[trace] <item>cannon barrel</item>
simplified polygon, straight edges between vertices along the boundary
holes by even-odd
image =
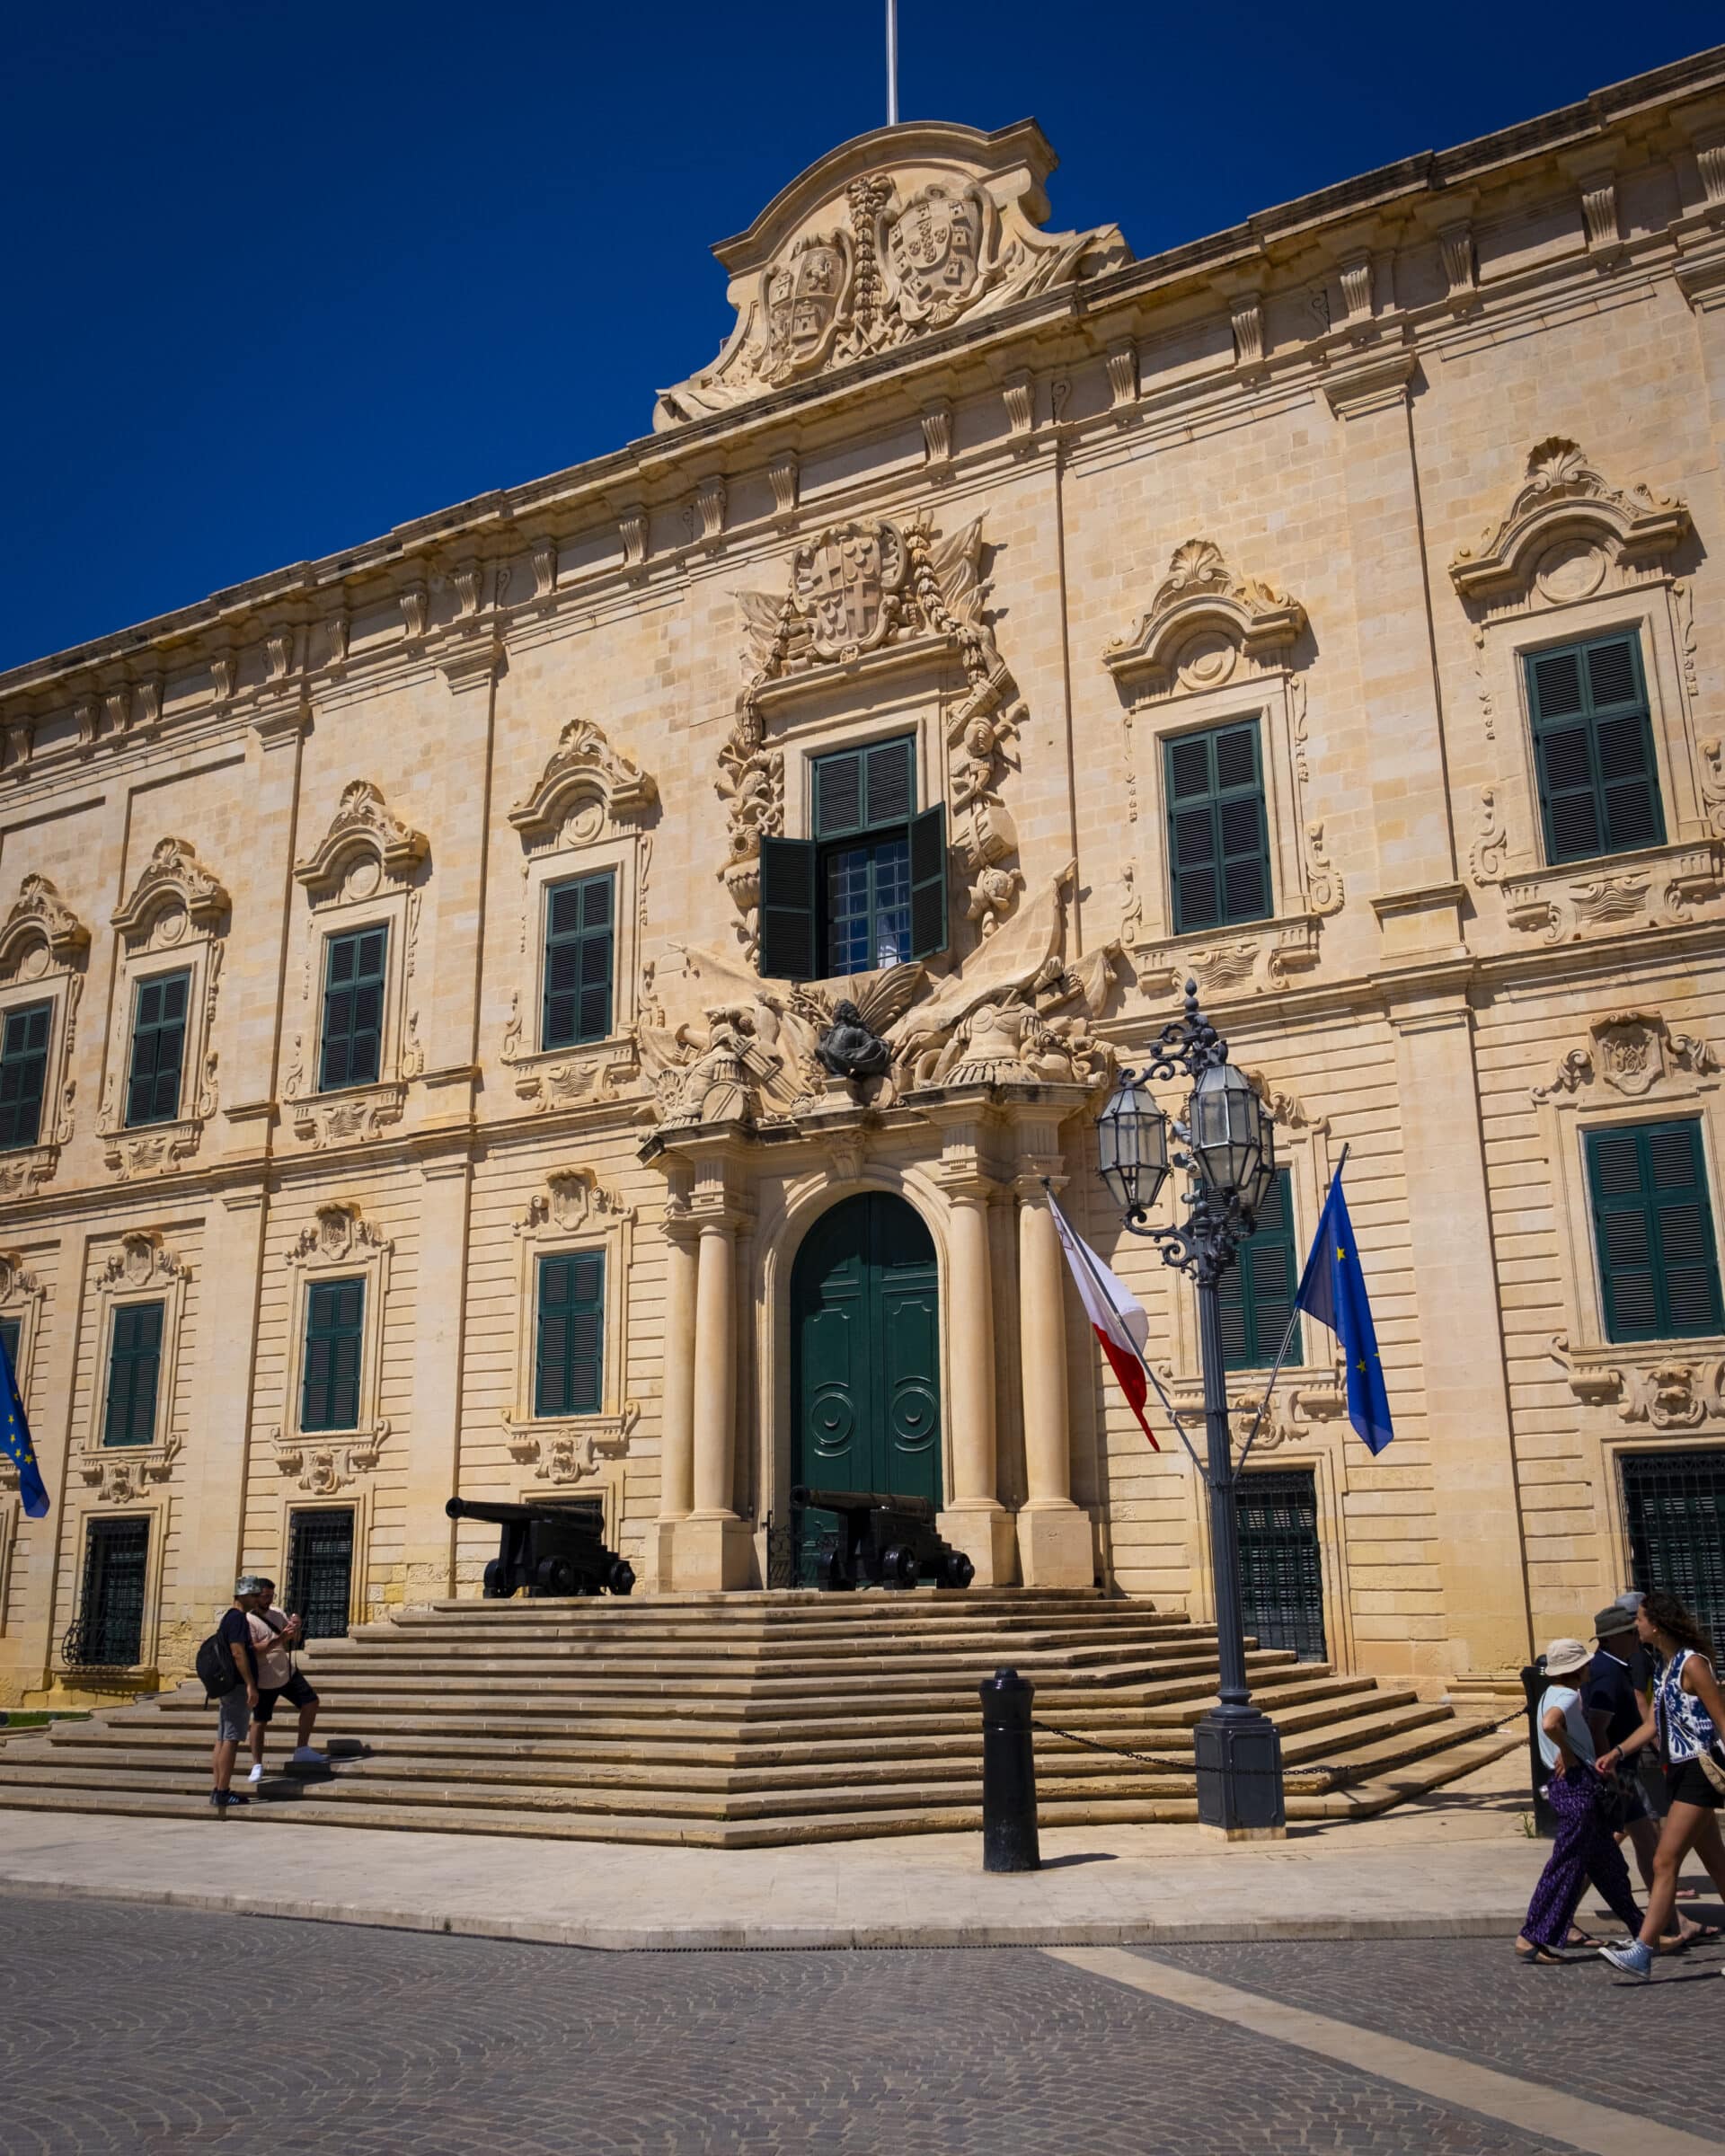
[[[580,1507],[518,1504],[470,1500],[453,1496],[446,1504],[446,1515],[454,1520],[471,1519],[502,1526],[537,1522],[602,1537],[602,1524],[597,1515]]]
[[[792,1503],[801,1508],[847,1513],[861,1510],[889,1509],[920,1521],[932,1523],[936,1516],[934,1506],[929,1499],[916,1496],[897,1496],[886,1493],[825,1489],[799,1485],[792,1489]]]

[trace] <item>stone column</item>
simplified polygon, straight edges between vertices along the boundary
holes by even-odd
[[[668,1218],[665,1228],[667,1279],[662,1360],[659,1520],[656,1576],[660,1585],[668,1585],[673,1573],[674,1523],[686,1519],[694,1507],[694,1422],[695,1391],[695,1344],[698,1257],[696,1241],[685,1223]]]
[[[1406,1178],[1411,1255],[1433,1480],[1437,1568],[1441,1584],[1447,1643],[1438,1668],[1415,1668],[1415,1675],[1514,1675],[1531,1650],[1515,1460],[1469,1011],[1461,988],[1407,994],[1390,1014],[1396,1033],[1402,1161]]]
[[[698,1250],[695,1259],[692,1415],[692,1510],[672,1528],[671,1586],[681,1592],[719,1589],[748,1584],[752,1559],[752,1537],[734,1509],[737,1369],[736,1214],[721,1206],[698,1212]]]
[[[949,1277],[945,1299],[949,1398],[944,1419],[951,1461],[951,1502],[938,1518],[942,1537],[971,1557],[978,1585],[1010,1584],[1016,1571],[1013,1521],[999,1504],[996,1474],[995,1328],[988,1213],[992,1184],[970,1174],[949,1181]]]
[[[1046,1586],[1091,1586],[1094,1578],[1092,1526],[1087,1513],[1072,1502],[1066,1316],[1066,1268],[1041,1176],[1047,1163],[1033,1159],[1017,1180],[1019,1310],[1027,1497],[1018,1522],[1019,1553],[1024,1585]]]
[[[411,1404],[405,1440],[407,1450],[402,1588],[409,1605],[454,1595],[455,1528],[444,1507],[458,1488],[462,1356],[471,1165],[464,1154],[423,1162]]]

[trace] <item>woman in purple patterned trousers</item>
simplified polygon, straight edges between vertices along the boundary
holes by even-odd
[[[1548,1684],[1537,1710],[1540,1755],[1552,1774],[1544,1792],[1559,1822],[1553,1847],[1536,1886],[1516,1948],[1517,1957],[1530,1966],[1561,1966],[1562,1957],[1555,1949],[1566,1940],[1584,1889],[1589,1879],[1633,1936],[1641,1929],[1641,1915],[1605,1807],[1607,1788],[1595,1770],[1596,1747],[1575,1683],[1590,1664],[1590,1649],[1577,1639],[1552,1641],[1544,1657]]]

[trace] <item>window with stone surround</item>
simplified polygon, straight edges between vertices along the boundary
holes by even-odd
[[[376,1083],[380,1074],[387,973],[388,928],[386,923],[328,936],[324,943],[324,978],[319,1066],[319,1091],[325,1092]]]
[[[1666,836],[1639,635],[1633,632],[1524,652],[1545,858],[1552,866],[1660,844]]]
[[[127,1091],[126,1124],[128,1128],[175,1119],[179,1114],[191,975],[181,970],[138,981],[136,989]]]
[[[536,1339],[533,1415],[539,1419],[599,1413],[603,1401],[604,1332],[606,1317],[605,1255],[603,1250],[580,1250],[544,1255],[537,1259]]]
[[[1590,1129],[1585,1133],[1587,1169],[1607,1339],[1614,1343],[1710,1336],[1725,1329],[1712,1222],[1699,1121],[1685,1119]]]
[[[308,1433],[355,1430],[358,1422],[360,1383],[365,1341],[365,1279],[361,1277],[312,1282],[307,1290],[299,1427]]]
[[[1163,745],[1170,879],[1176,931],[1183,933],[1266,919],[1273,910],[1259,722],[1255,716],[1243,722],[1165,738]]]
[[[155,1435],[166,1305],[160,1300],[122,1303],[115,1306],[110,1337],[108,1378],[102,1444],[106,1446],[149,1445]]]
[[[0,1037],[0,1151],[34,1146],[38,1142],[46,1081],[53,1005],[43,1001],[6,1011]]]
[[[541,1033],[540,1047],[547,1050],[591,1044],[607,1039],[612,1031],[615,970],[616,876],[608,870],[546,887]]]

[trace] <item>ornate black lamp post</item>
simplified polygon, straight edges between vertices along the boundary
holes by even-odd
[[[1278,1832],[1285,1824],[1280,1742],[1273,1723],[1252,1705],[1246,1681],[1235,1493],[1218,1303],[1218,1284],[1273,1188],[1276,1173],[1272,1122],[1245,1077],[1227,1061],[1227,1046],[1200,1012],[1195,981],[1187,982],[1183,1016],[1163,1028],[1141,1072],[1124,1070],[1098,1124],[1101,1174],[1129,1231],[1157,1241],[1164,1262],[1191,1276],[1196,1285],[1206,1429],[1214,1594],[1220,1664],[1219,1703],[1199,1722],[1195,1734],[1199,1823],[1234,1833]],[[1146,1080],[1172,1081],[1182,1070],[1194,1082],[1185,1120],[1171,1126],[1184,1152],[1169,1153],[1169,1121],[1146,1090]],[[1146,1224],[1172,1165],[1190,1172],[1184,1222],[1160,1228]]]

